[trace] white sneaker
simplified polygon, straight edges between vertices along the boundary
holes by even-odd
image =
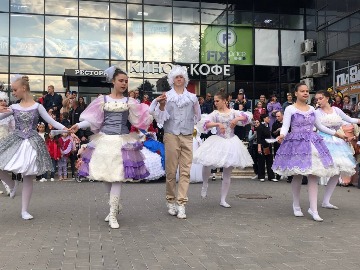
[[[31,215],[27,212],[22,212],[21,214],[23,219],[25,220],[29,220],[33,219],[33,216]]]
[[[186,219],[185,208],[185,206],[183,205],[179,205],[178,207],[178,211],[177,218],[182,219]]]
[[[9,196],[11,191],[8,185],[5,184],[5,187],[7,196]]]
[[[304,215],[302,212],[300,207],[294,207],[294,204],[293,207],[293,212],[295,217],[303,217]]]
[[[231,204],[230,206],[227,202],[220,202],[220,206],[224,207],[225,208],[231,208]]]
[[[168,211],[169,214],[173,216],[177,215],[177,208],[175,203],[167,203]]]
[[[104,220],[105,222],[109,222],[110,213],[109,213]]]
[[[46,178],[42,178],[38,181],[41,182],[46,182],[48,180]]]
[[[251,178],[253,180],[254,180],[258,178],[258,175],[256,175]]]
[[[260,182],[264,182],[266,180],[264,179],[259,179]]]
[[[278,182],[278,180],[274,178],[275,179],[271,179],[272,182]]]
[[[54,178],[51,178],[50,181],[53,182],[55,181]]]
[[[0,191],[0,194],[4,194],[4,192],[2,191]]]

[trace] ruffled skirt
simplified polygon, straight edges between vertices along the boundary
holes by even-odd
[[[157,180],[163,176],[165,175],[165,171],[163,167],[162,166],[161,156],[159,154],[155,153],[152,152],[145,147],[141,150],[141,152],[145,158],[144,162],[146,167],[149,172],[149,176],[146,177],[145,180]]]
[[[195,151],[193,159],[193,163],[198,164],[205,166],[209,166],[218,168],[222,167],[226,168],[231,167],[236,167],[241,168],[250,167],[253,165],[253,161],[247,149],[240,139],[236,135],[231,138],[224,138],[217,135],[213,135],[206,139],[199,148]]]
[[[92,136],[91,141],[82,155],[82,161],[79,170],[79,175],[93,180],[109,182],[124,182],[143,179],[150,175],[145,166],[144,155],[141,153],[142,145],[137,139],[136,135],[132,134],[116,135],[97,134],[97,135]]]
[[[337,171],[334,165],[332,157],[321,136],[313,131],[309,132],[290,132],[285,138],[283,142],[280,146],[275,157],[272,168],[275,173],[283,176],[302,175],[313,175],[321,177],[330,177],[336,175]]]
[[[337,171],[336,175],[347,176],[351,176],[355,174],[356,163],[355,159],[353,155],[353,151],[349,145],[343,140],[333,136],[326,134],[320,131],[319,134],[323,139],[333,159],[334,165]]]
[[[12,172],[16,174],[20,173],[24,175],[41,175],[49,171],[54,171],[54,170],[50,156],[43,140],[38,134],[33,135],[27,139],[22,138],[11,132],[8,136],[0,140],[0,169],[6,171]]]

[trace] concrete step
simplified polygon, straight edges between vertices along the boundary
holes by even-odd
[[[232,176],[239,178],[250,178],[254,176],[255,174],[252,167],[247,167],[249,168],[241,169],[234,169],[232,172]],[[221,177],[221,173],[219,172],[216,173],[217,177]]]

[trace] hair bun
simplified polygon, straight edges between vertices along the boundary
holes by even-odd
[[[22,77],[22,81],[23,80],[27,82],[29,82],[29,77],[27,75],[23,75]]]

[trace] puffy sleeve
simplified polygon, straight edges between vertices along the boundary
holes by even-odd
[[[292,114],[293,114],[293,106],[287,106],[284,113],[283,124],[280,133],[280,135],[286,136],[288,133],[290,127]]]
[[[53,119],[47,112],[43,106],[44,105],[39,104],[38,107],[38,111],[40,115],[43,119],[46,122],[58,130],[61,130],[65,128],[65,126],[58,122]]]
[[[358,124],[359,120],[356,118],[352,118],[347,115],[340,109],[336,107],[333,107],[333,108],[340,117],[345,121],[349,123],[356,124]]]
[[[333,136],[334,134],[335,136],[336,131],[328,128],[322,124],[320,118],[321,120],[321,114],[320,110],[316,110],[312,109],[315,111],[315,127],[320,131]]]
[[[10,111],[5,113],[0,113],[0,120],[2,120],[12,115],[13,115],[12,107],[10,105],[9,109],[10,107]]]
[[[163,127],[164,123],[170,118],[170,114],[167,112],[166,107],[166,103],[165,106],[164,111],[160,110],[159,105],[160,107],[160,105],[155,98],[150,105],[149,110],[150,114],[153,116],[157,123],[159,127]]]
[[[150,113],[149,107],[147,104],[143,103],[138,103],[135,99],[131,98],[130,97],[128,102],[129,106],[129,119],[128,119],[133,126],[140,129],[147,129],[153,121],[153,117]]]
[[[251,112],[245,111],[247,112],[242,111],[234,110],[235,112],[235,116],[237,117],[241,116],[245,116],[246,118],[245,120],[239,121],[238,121],[237,125],[240,126],[245,126],[251,123],[252,117],[253,119],[253,114]]]
[[[104,109],[103,111],[104,103],[104,98],[103,96],[99,96],[99,97],[90,103],[85,110],[81,113],[80,118],[81,122],[77,124],[79,128],[86,128],[90,127],[91,131],[95,133],[99,132],[104,120]]]
[[[208,133],[213,128],[209,128],[209,129],[206,127],[208,123],[217,123],[217,121],[216,116],[217,112],[216,110],[211,113],[212,114],[204,115],[204,118],[200,118],[202,119],[199,121],[200,126],[201,124],[203,126],[199,129],[201,130],[202,128],[203,132],[201,133]],[[199,125],[197,125],[198,126],[199,128]]]

